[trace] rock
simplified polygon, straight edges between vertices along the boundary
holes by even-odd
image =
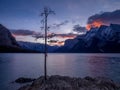
[[[17,90],[29,90],[30,85],[25,85],[27,86],[24,86]]]
[[[113,81],[109,79],[105,78],[99,78],[101,77],[96,78],[92,78],[88,76],[89,77],[81,78],[75,78],[75,77],[73,78],[65,76],[61,76],[55,75],[56,76],[52,76],[48,77],[50,76],[47,77],[47,81],[45,81],[43,76],[42,76],[34,81],[31,85],[27,85],[18,89],[19,90],[120,90],[120,84],[117,84]]]
[[[37,79],[27,78],[22,77],[15,80],[16,83],[26,83],[31,82],[36,80]]]
[[[95,79],[91,77],[88,76],[83,79],[85,79],[91,81],[95,81]]]
[[[98,77],[97,79],[96,77],[96,86],[100,88],[102,88],[106,90],[118,90],[118,88],[114,81],[107,78],[102,77]]]

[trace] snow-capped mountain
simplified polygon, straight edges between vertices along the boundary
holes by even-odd
[[[97,28],[91,28],[91,30],[86,33],[87,34],[80,36],[82,35],[80,35],[74,39],[70,40],[66,40],[65,43],[65,45],[58,49],[59,50],[55,52],[120,52],[120,25],[116,24],[112,24],[109,26],[102,25],[101,27]]]
[[[82,52],[97,52],[95,53],[100,52],[120,52],[120,25],[116,24],[112,24],[109,26],[102,25],[101,27],[97,28],[93,28],[89,31],[85,32],[87,33],[83,35],[78,35],[76,38],[72,39],[70,39],[66,40],[64,46],[58,47],[60,46],[51,46],[47,45],[47,48],[48,52],[67,52],[65,53]],[[0,23],[0,51],[4,51],[26,52],[27,49],[27,52],[35,52],[33,51],[40,52],[44,52],[44,44],[36,43],[27,42],[17,41],[15,39],[12,35],[9,30],[2,25]],[[6,47],[3,46],[7,46],[7,50]]]
[[[59,47],[57,46],[51,46],[47,45],[48,51],[49,52],[69,52],[67,53],[72,52],[120,52],[120,25],[114,24],[112,24],[109,26],[102,25],[101,27],[97,28],[91,28],[91,30],[87,32],[87,33],[83,35],[79,35],[75,38],[74,39],[70,39],[66,40],[64,46]],[[44,52],[44,44],[35,43],[25,42],[18,42],[21,47],[27,49],[39,51]]]
[[[44,52],[45,48],[44,50],[45,46],[46,45],[38,43],[26,42],[18,41],[18,43],[20,46],[21,47],[25,49],[34,50],[40,52],[38,51],[43,52]],[[56,50],[57,48],[58,50],[58,46],[51,46],[47,45],[47,48],[48,52],[52,52]]]
[[[120,52],[120,25],[114,24],[109,25],[111,26],[104,26],[104,25],[99,28],[92,29],[86,33],[86,34],[83,40],[83,45],[84,45],[83,47],[89,50],[93,50],[89,52]]]

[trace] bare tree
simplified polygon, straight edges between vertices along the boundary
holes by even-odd
[[[48,24],[48,16],[51,14],[55,14],[54,11],[53,11],[49,8],[48,7],[44,7],[44,9],[43,13],[41,13],[42,18],[43,16],[43,20],[40,21],[45,24],[43,24],[44,26],[43,27],[45,31],[45,37],[44,35],[45,41],[45,49],[44,56],[45,54],[44,58],[45,56],[44,60],[45,58],[44,65],[44,76],[46,81],[47,79],[47,37],[48,39],[47,35],[48,37],[47,32],[49,28],[47,24]]]

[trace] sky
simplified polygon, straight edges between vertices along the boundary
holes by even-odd
[[[60,33],[72,33],[73,31],[73,27],[76,25],[80,25],[82,28],[86,26],[89,20],[91,20],[90,16],[94,16],[92,18],[97,14],[101,14],[104,12],[112,12],[120,9],[120,0],[0,0],[0,23],[4,25],[6,27],[10,29],[15,29],[13,30],[20,29],[29,30],[37,32],[41,32],[41,31],[40,27],[42,26],[41,21],[44,18],[39,15],[43,12],[43,8],[47,6],[48,7],[52,9],[56,14],[54,15],[49,15],[48,20],[48,25],[52,27],[54,25],[56,25],[58,27],[50,28],[50,32]],[[34,38],[30,39],[31,37],[28,40],[26,36],[26,40],[30,41],[31,40]],[[21,40],[21,35],[20,37]],[[17,37],[18,38],[19,40],[19,37]],[[96,19],[95,17],[94,19]]]
[[[65,33],[71,32],[74,25],[78,24],[82,26],[85,26],[87,22],[88,17],[97,13],[99,13],[109,11],[113,11],[119,9],[120,9],[120,0],[0,0],[0,23],[11,29],[23,29],[39,31],[41,26],[40,20],[41,22],[42,17],[39,16],[42,11],[43,13],[43,7],[47,6],[48,7],[55,11],[56,15],[50,15],[48,21],[49,21],[49,25],[56,24],[58,24],[65,21],[68,21],[68,23],[55,30],[53,30],[54,32]]]

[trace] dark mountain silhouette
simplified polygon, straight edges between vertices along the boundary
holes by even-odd
[[[19,46],[17,42],[14,37],[13,37],[11,33],[7,28],[0,24],[0,45],[5,46],[3,45],[7,46],[11,46],[18,47]]]
[[[91,30],[89,31],[87,31],[87,33],[83,35],[79,35],[75,38],[74,39],[70,39],[66,40],[64,46],[59,47],[57,46],[51,46],[47,45],[48,49],[48,52],[61,53],[120,53],[120,25],[116,24],[112,24],[109,26],[102,25],[101,27],[97,28],[91,28]],[[4,27],[4,26],[0,24],[0,52],[44,52],[44,44],[35,43],[25,42],[20,42],[22,41],[17,42],[8,29]]]
[[[13,36],[12,35],[11,33],[7,28],[0,24],[0,52],[25,52],[23,53],[27,52],[25,53],[30,52],[38,52],[34,50],[32,50],[24,49],[20,47],[20,46]]]

